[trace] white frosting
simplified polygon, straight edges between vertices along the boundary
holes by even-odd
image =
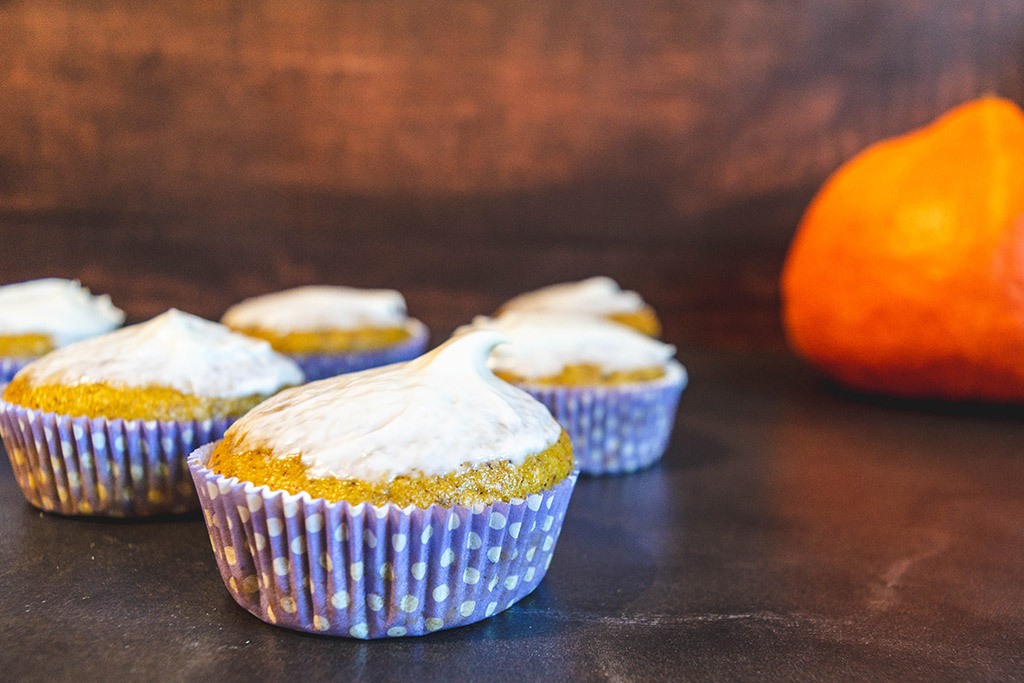
[[[584,364],[599,366],[605,372],[627,371],[666,366],[675,354],[675,347],[653,339],[630,328],[598,317],[564,313],[520,313],[510,312],[495,318],[477,317],[470,326],[465,326],[456,331],[457,335],[482,329],[498,331],[508,338],[509,343],[496,347],[489,361],[491,369],[505,371],[529,379],[538,379],[559,374],[565,366]]]
[[[574,312],[595,315],[606,315],[639,311],[645,305],[639,294],[633,291],[624,291],[612,278],[600,276],[580,281],[553,285],[514,297],[503,305],[502,311],[540,312],[545,311]]]
[[[505,340],[495,332],[478,332],[453,339],[415,360],[322,380],[284,391],[255,408],[231,428],[228,435],[239,434],[243,449],[269,448],[278,457],[299,454],[313,477],[354,478],[371,482],[388,481],[399,475],[445,475],[498,459],[520,464],[529,456],[541,452],[556,442],[562,429],[543,405],[524,392],[496,378],[485,366],[491,348]]]
[[[283,386],[303,383],[304,378],[300,369],[293,361],[273,351],[268,342],[230,331],[227,327],[172,309],[144,323],[127,327],[108,334],[80,341],[46,355],[25,367],[18,375],[38,384],[76,385],[102,383],[118,386],[144,388],[152,386],[170,387],[186,394],[208,397],[231,398],[274,393]]]
[[[307,286],[247,299],[229,308],[222,318],[223,323],[237,329],[257,327],[284,333],[330,329],[402,327],[407,321],[405,300],[399,292],[392,290],[369,290],[330,286]]]
[[[108,295],[95,296],[77,281],[54,278],[47,278],[0,287],[0,335],[13,336],[32,334],[43,334],[49,336],[55,346],[60,347],[82,339],[106,333],[120,326],[124,320],[124,313],[112,304]]]

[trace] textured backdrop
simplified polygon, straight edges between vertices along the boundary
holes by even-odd
[[[54,2],[46,0],[0,0],[0,265],[4,282],[50,274],[76,276],[111,295],[137,320],[174,305],[214,318],[240,296],[315,281],[400,288],[414,312],[441,334],[519,290],[562,279],[605,272],[642,291],[663,313],[671,341],[718,345],[781,344],[776,281],[783,254],[804,205],[831,169],[872,141],[923,123],[958,102],[989,91],[1024,100],[1024,4],[1010,0],[969,3],[809,0],[804,2],[607,0],[592,2],[441,0],[242,2],[219,0]]]

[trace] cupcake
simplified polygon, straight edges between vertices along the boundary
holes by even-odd
[[[52,350],[82,339],[106,333],[120,326],[124,320],[124,313],[113,305],[107,295],[94,296],[77,281],[49,278],[0,286],[0,383],[7,382],[26,364]]]
[[[576,478],[569,439],[545,407],[523,392],[494,377],[484,361],[502,336],[482,331],[452,340],[416,360],[318,381],[278,394],[232,425],[221,442],[199,448],[189,460],[222,577],[231,595],[240,605],[264,621],[297,630],[360,638],[418,635],[475,622],[507,608],[536,588],[547,570]]]
[[[274,349],[293,358],[302,368],[309,381],[411,359],[420,355],[425,348],[428,336],[426,327],[420,322],[407,316],[404,298],[395,290],[368,290],[331,286],[307,286],[247,299],[229,308],[221,322],[239,332],[269,341]]]
[[[72,344],[32,362],[16,374],[0,399],[0,433],[20,485],[29,502],[43,510],[71,515],[134,516],[184,512],[199,505],[184,462],[191,450],[221,436],[234,419],[282,388],[304,382],[298,365],[273,351],[266,342],[233,333],[225,327],[173,309],[147,322]]]
[[[458,329],[456,336],[479,330],[494,330],[506,336],[510,342],[496,348],[488,362],[495,374],[531,394],[549,408],[571,437],[578,466],[586,474],[610,474],[631,472],[656,462],[664,454],[674,422],[679,397],[688,379],[684,367],[673,359],[675,348],[621,325],[596,317],[558,313],[507,313],[495,318],[478,317],[471,325]]]
[[[651,337],[659,337],[661,332],[660,322],[654,310],[635,291],[624,291],[612,278],[600,276],[580,281],[553,285],[514,297],[502,306],[497,313],[518,312],[567,313],[602,317],[631,327]]]

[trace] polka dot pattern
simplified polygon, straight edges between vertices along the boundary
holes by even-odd
[[[265,621],[293,629],[357,638],[415,636],[470,623],[496,614],[534,590],[546,573],[577,474],[553,488],[522,500],[485,506],[401,510],[395,506],[333,504],[318,499],[231,482],[201,466],[213,444],[196,452],[189,463],[198,486],[219,570],[232,596],[243,607]],[[232,548],[234,562],[228,562],[225,548]]]
[[[127,517],[182,513],[197,508],[199,504],[186,463],[189,453],[203,445],[220,438],[233,419],[173,422],[74,417],[25,409],[0,400],[0,433],[11,461],[16,478],[27,500],[40,509],[67,515]],[[234,503],[248,510],[245,499]],[[213,495],[221,495],[218,488]]]
[[[571,438],[577,466],[586,474],[614,474],[631,472],[651,465],[660,459],[666,450],[673,425],[680,396],[687,383],[687,374],[680,364],[675,363],[663,378],[646,383],[594,388],[555,387],[525,384],[518,385],[546,405]],[[535,504],[528,498],[527,505]]]

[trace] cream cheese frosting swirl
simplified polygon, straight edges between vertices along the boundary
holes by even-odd
[[[44,278],[0,287],[0,335],[11,336],[34,334],[48,335],[55,347],[61,347],[76,341],[108,332],[120,326],[124,320],[124,313],[112,304],[108,295],[93,295],[77,281],[54,278]]]
[[[555,443],[563,430],[544,406],[527,394],[495,377],[485,365],[491,350],[505,338],[494,331],[481,331],[463,335],[414,360],[318,381],[285,391],[257,406],[233,426],[226,436],[244,450],[268,449],[277,457],[300,456],[311,477],[387,481],[402,475],[441,476],[467,470],[488,461],[510,461],[517,466]]]
[[[630,328],[601,318],[563,313],[539,312],[509,312],[494,318],[479,316],[471,324],[456,331],[457,336],[477,330],[493,330],[505,336],[509,343],[496,347],[488,362],[490,369],[511,373],[526,379],[538,379],[557,375],[568,365],[594,365],[609,373],[669,366],[676,350],[674,346],[657,341]]]
[[[615,280],[604,276],[599,276],[580,281],[552,285],[514,297],[502,306],[502,312],[520,311],[525,312],[548,312],[555,311],[580,313],[599,316],[640,311],[645,305],[638,292],[622,290]]]
[[[401,294],[394,290],[376,290],[334,286],[306,286],[247,299],[229,308],[222,318],[223,323],[236,329],[261,328],[283,333],[339,329],[402,327],[407,324],[406,303]]]
[[[273,393],[285,386],[299,384],[305,379],[295,362],[273,351],[268,342],[230,331],[227,327],[171,308],[149,321],[75,343],[46,355],[25,367],[17,376],[38,385],[59,384],[69,386],[104,383],[116,386],[143,388],[154,386],[169,387],[186,394],[218,398],[236,398]]]

